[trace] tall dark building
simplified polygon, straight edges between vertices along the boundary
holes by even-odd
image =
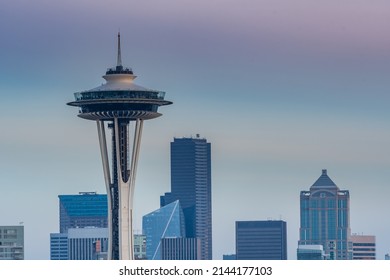
[[[183,210],[185,220],[186,238],[199,238],[201,243],[201,259],[206,260],[212,259],[212,216],[211,193],[211,145],[206,139],[200,138],[198,134],[196,138],[175,138],[171,145],[171,193],[167,193],[161,197],[161,207],[175,200],[179,200]]]
[[[286,221],[236,221],[236,260],[287,260],[287,236]]]
[[[107,227],[107,218],[108,214],[107,201],[107,195],[97,194],[94,192],[81,192],[77,195],[59,195],[60,228],[60,233],[67,233],[69,228],[99,227],[101,228]]]

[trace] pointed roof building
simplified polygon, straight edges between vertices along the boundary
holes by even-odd
[[[323,169],[320,177],[314,182],[309,191],[301,191],[300,196],[300,239],[297,245],[322,245],[327,258],[333,260],[345,260],[352,259],[352,244],[350,238],[351,234],[350,223],[350,199],[348,190],[341,190],[330,178],[327,174],[327,170]]]
[[[322,174],[312,186],[311,188],[322,187],[320,188],[332,187],[336,187],[337,189],[337,186],[330,178],[327,174],[327,170],[325,169],[323,169],[322,172]]]

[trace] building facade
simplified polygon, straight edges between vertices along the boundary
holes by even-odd
[[[107,201],[107,195],[99,194],[95,192],[81,192],[77,195],[59,195],[59,208],[60,218],[59,216],[60,224],[60,233],[66,233],[69,228],[98,227],[103,228],[107,228],[107,218],[108,214]]]
[[[175,138],[171,145],[171,192],[161,197],[161,207],[174,200],[179,200],[185,217],[185,223],[186,237],[191,238],[199,238],[201,243],[201,260],[212,260],[212,215],[211,192],[211,145],[206,139],[200,138],[198,134],[195,138]]]
[[[375,236],[371,235],[359,235],[355,234],[351,236],[351,237],[353,252],[353,260],[375,260],[376,258],[376,240]]]
[[[323,249],[323,245],[299,245],[297,251],[297,260],[326,260],[327,258]]]
[[[200,239],[196,238],[173,238],[163,238],[161,241],[161,260],[200,260],[201,256],[200,255],[200,248],[201,244]]]
[[[107,233],[102,233],[107,231],[108,221],[108,210],[107,195],[99,194],[95,192],[80,192],[79,194],[73,195],[59,195],[59,233],[50,233],[50,260],[68,260],[99,259],[106,258],[107,251],[107,241],[103,241]],[[77,239],[76,235],[84,237]],[[98,238],[95,236],[102,235]]]
[[[145,260],[147,259],[146,254],[146,236],[144,235],[138,234],[134,234],[134,259],[137,260]]]
[[[51,233],[50,236],[50,260],[68,260],[68,234],[66,233]]]
[[[327,174],[327,170],[322,170],[322,174],[315,183],[311,186],[309,191],[301,191],[300,196],[300,239],[297,245],[322,245],[326,254],[332,260],[348,260],[352,259],[352,248],[350,222],[350,198],[348,190],[340,190],[338,186],[331,180]]]
[[[236,230],[236,260],[287,260],[287,229],[285,221],[237,221],[235,226]]]
[[[108,228],[70,228],[67,233],[68,237],[68,260],[90,260],[107,259],[108,243]]]
[[[237,259],[235,254],[224,254],[223,256],[223,260],[236,260]]]
[[[24,260],[24,226],[20,225],[18,226],[0,226],[0,260]]]
[[[161,250],[161,239],[169,237],[185,237],[185,233],[184,216],[178,200],[175,201],[156,210],[144,216],[142,220],[143,233],[146,237],[146,258],[149,260],[161,260],[162,255]]]

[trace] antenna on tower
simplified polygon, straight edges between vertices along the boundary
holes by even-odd
[[[117,67],[121,67],[120,68],[122,67],[121,52],[120,37],[120,32],[118,32],[118,45],[117,60]]]

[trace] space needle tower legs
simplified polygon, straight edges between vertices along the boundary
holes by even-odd
[[[135,181],[140,148],[143,124],[143,120],[139,119],[135,120],[135,125],[132,149],[129,154],[129,144],[128,137],[129,121],[122,122],[116,117],[113,122],[113,145],[112,150],[115,155],[115,159],[113,170],[117,172],[112,176],[117,179],[113,182],[110,177],[111,172],[108,158],[107,145],[104,121],[97,120],[98,135],[103,167],[104,175],[108,198],[108,208],[110,209],[108,217],[109,236],[108,255],[108,259],[125,259],[129,260],[134,259],[133,249],[133,232],[132,228]],[[114,245],[112,241],[116,239],[119,241],[119,252],[113,251]],[[129,169],[126,169],[129,157],[131,159]]]

